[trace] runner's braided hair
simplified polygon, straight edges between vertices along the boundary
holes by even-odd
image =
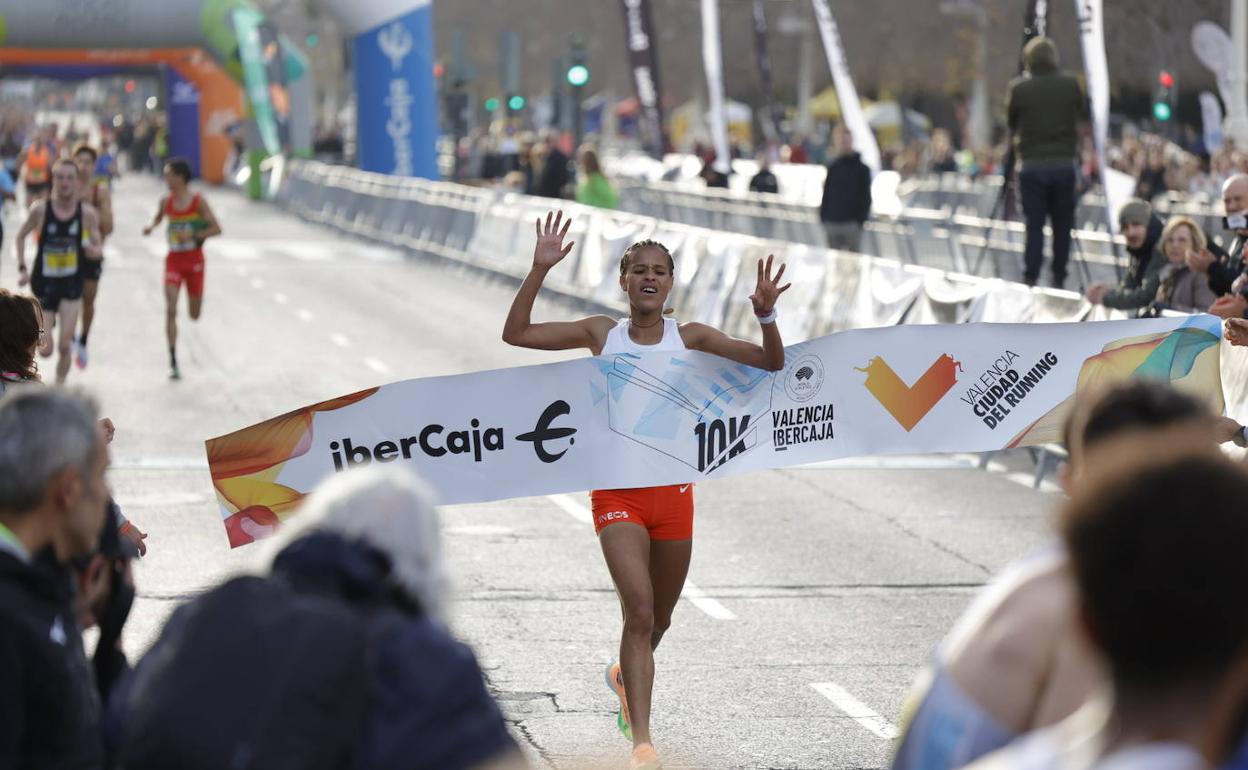
[[[630,259],[632,255],[646,248],[655,248],[662,252],[667,258],[669,265],[669,270],[674,274],[674,260],[668,248],[663,244],[655,240],[650,239],[646,239],[634,243],[627,248],[621,258],[620,263],[620,276],[623,277],[627,271]],[[669,315],[674,312],[674,308],[668,307],[663,310],[663,315]]]
[[[626,249],[621,258],[619,268],[621,277],[625,274],[628,268],[629,261],[632,255],[646,248],[655,248],[659,250],[667,257],[669,264],[669,269],[674,272],[674,261],[670,252],[666,246],[659,242],[651,239],[647,239],[641,241],[635,242]]]

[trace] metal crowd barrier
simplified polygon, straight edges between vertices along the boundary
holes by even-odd
[[[871,227],[871,238],[891,238],[888,248],[913,254],[947,245],[949,269],[917,264],[918,259],[892,259],[831,250],[817,244],[740,234],[635,214],[444,182],[387,176],[297,159],[284,170],[274,201],[301,217],[361,236],[518,279],[527,272],[531,258],[533,222],[557,206],[571,216],[575,250],[548,276],[547,287],[610,312],[627,313],[618,288],[618,259],[628,244],[647,237],[661,241],[672,251],[676,266],[672,305],[678,318],[714,324],[735,335],[756,340],[761,337],[746,297],[753,291],[755,261],[771,253],[786,262],[794,283],[779,319],[784,338],[797,341],[848,329],[891,325],[977,322],[1038,323],[1120,319],[1126,314],[1091,306],[1079,293],[1029,287],[997,277],[987,278],[966,274],[966,263],[981,239],[1005,245],[1001,253],[1012,255],[1021,243],[1021,225],[995,226],[985,237],[984,220],[969,216],[932,213],[906,218],[903,230]],[[1222,343],[1223,379],[1229,416],[1248,423],[1248,353]],[[1089,263],[1109,270],[1109,238],[1102,233],[1082,237]],[[1051,458],[1037,452],[1037,484]]]

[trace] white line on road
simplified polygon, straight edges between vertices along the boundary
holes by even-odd
[[[343,334],[335,332],[330,335],[330,340],[335,344],[341,347],[349,347],[351,344],[350,340]]]
[[[391,371],[390,367],[378,359],[371,357],[366,357],[364,360],[364,364],[374,371],[380,374],[389,374]]]
[[[710,617],[719,620],[736,620],[737,616],[715,599],[709,596],[692,581],[686,580],[681,596],[686,599],[696,607]],[[579,522],[592,526],[593,519],[591,510],[564,494],[553,494],[547,496],[549,500]]]
[[[314,316],[309,310],[305,309],[299,309],[296,313],[297,317],[302,321],[310,323],[314,320]]]
[[[840,709],[870,732],[883,739],[890,740],[898,737],[898,729],[843,688],[831,682],[811,683],[811,687],[829,700]]]
[[[281,292],[276,292],[273,297],[275,302],[280,305],[284,305],[288,303],[289,299],[287,295]]]
[[[719,620],[736,620],[737,616],[715,599],[710,597],[692,581],[686,580],[681,595],[688,600],[696,607],[712,618]]]
[[[255,289],[259,289],[263,288],[265,284],[263,280],[257,277],[253,277],[250,283],[251,287]]]

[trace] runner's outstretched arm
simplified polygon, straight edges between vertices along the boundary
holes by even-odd
[[[552,220],[552,213],[548,212],[544,227],[540,218],[536,220],[537,244],[535,248],[533,264],[514,298],[505,323],[502,336],[503,342],[520,347],[547,350],[560,350],[586,348],[595,354],[599,352],[613,323],[609,317],[599,315],[568,322],[531,323],[532,308],[547,273],[571,251],[575,242],[569,242],[565,247],[563,240],[571,224],[570,218],[563,223],[561,210]]]
[[[144,227],[143,232],[144,236],[150,235],[151,231],[155,229],[163,220],[167,200],[167,196],[162,196],[158,205],[158,209],[153,219],[148,225]]]
[[[196,238],[201,246],[206,239],[210,237],[220,235],[222,230],[218,221],[206,200],[200,197],[199,215],[206,221],[208,226],[200,230],[196,231]]]
[[[688,347],[723,357],[742,364],[772,371],[783,369],[785,363],[783,343],[773,314],[778,297],[792,285],[778,286],[786,266],[782,263],[773,278],[772,273],[774,255],[768,255],[765,264],[761,258],[758,262],[758,279],[755,291],[750,297],[756,316],[760,319],[763,339],[762,345],[731,337],[718,329],[699,323],[687,323],[682,326],[682,335]]]
[[[111,193],[105,188],[100,187],[101,191],[98,197],[98,201],[96,205],[101,235],[107,237],[113,232],[114,224],[113,212],[111,198]]]
[[[86,258],[98,261],[103,258],[102,245],[102,239],[98,211],[92,206],[84,204],[82,213],[84,234],[83,254]]]
[[[29,235],[42,227],[43,211],[44,204],[40,202],[32,205],[24,222],[17,234],[15,242],[15,251],[19,273],[19,286],[25,286],[29,281],[29,272],[26,265],[25,254],[26,240]]]

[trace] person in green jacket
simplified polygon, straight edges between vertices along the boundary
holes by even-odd
[[[1024,282],[1034,286],[1038,280],[1043,260],[1044,228],[1046,220],[1050,221],[1053,234],[1052,278],[1054,287],[1062,288],[1066,278],[1076,200],[1078,141],[1088,116],[1087,100],[1078,81],[1072,74],[1058,70],[1058,49],[1051,39],[1041,36],[1030,40],[1024,50],[1025,74],[1011,81],[1006,97],[1007,119],[1019,168],[1018,183],[1026,227]]]
[[[576,201],[583,204],[608,209],[617,209],[619,204],[618,195],[604,174],[596,151],[588,146],[580,151],[579,158],[582,180],[576,189]]]

